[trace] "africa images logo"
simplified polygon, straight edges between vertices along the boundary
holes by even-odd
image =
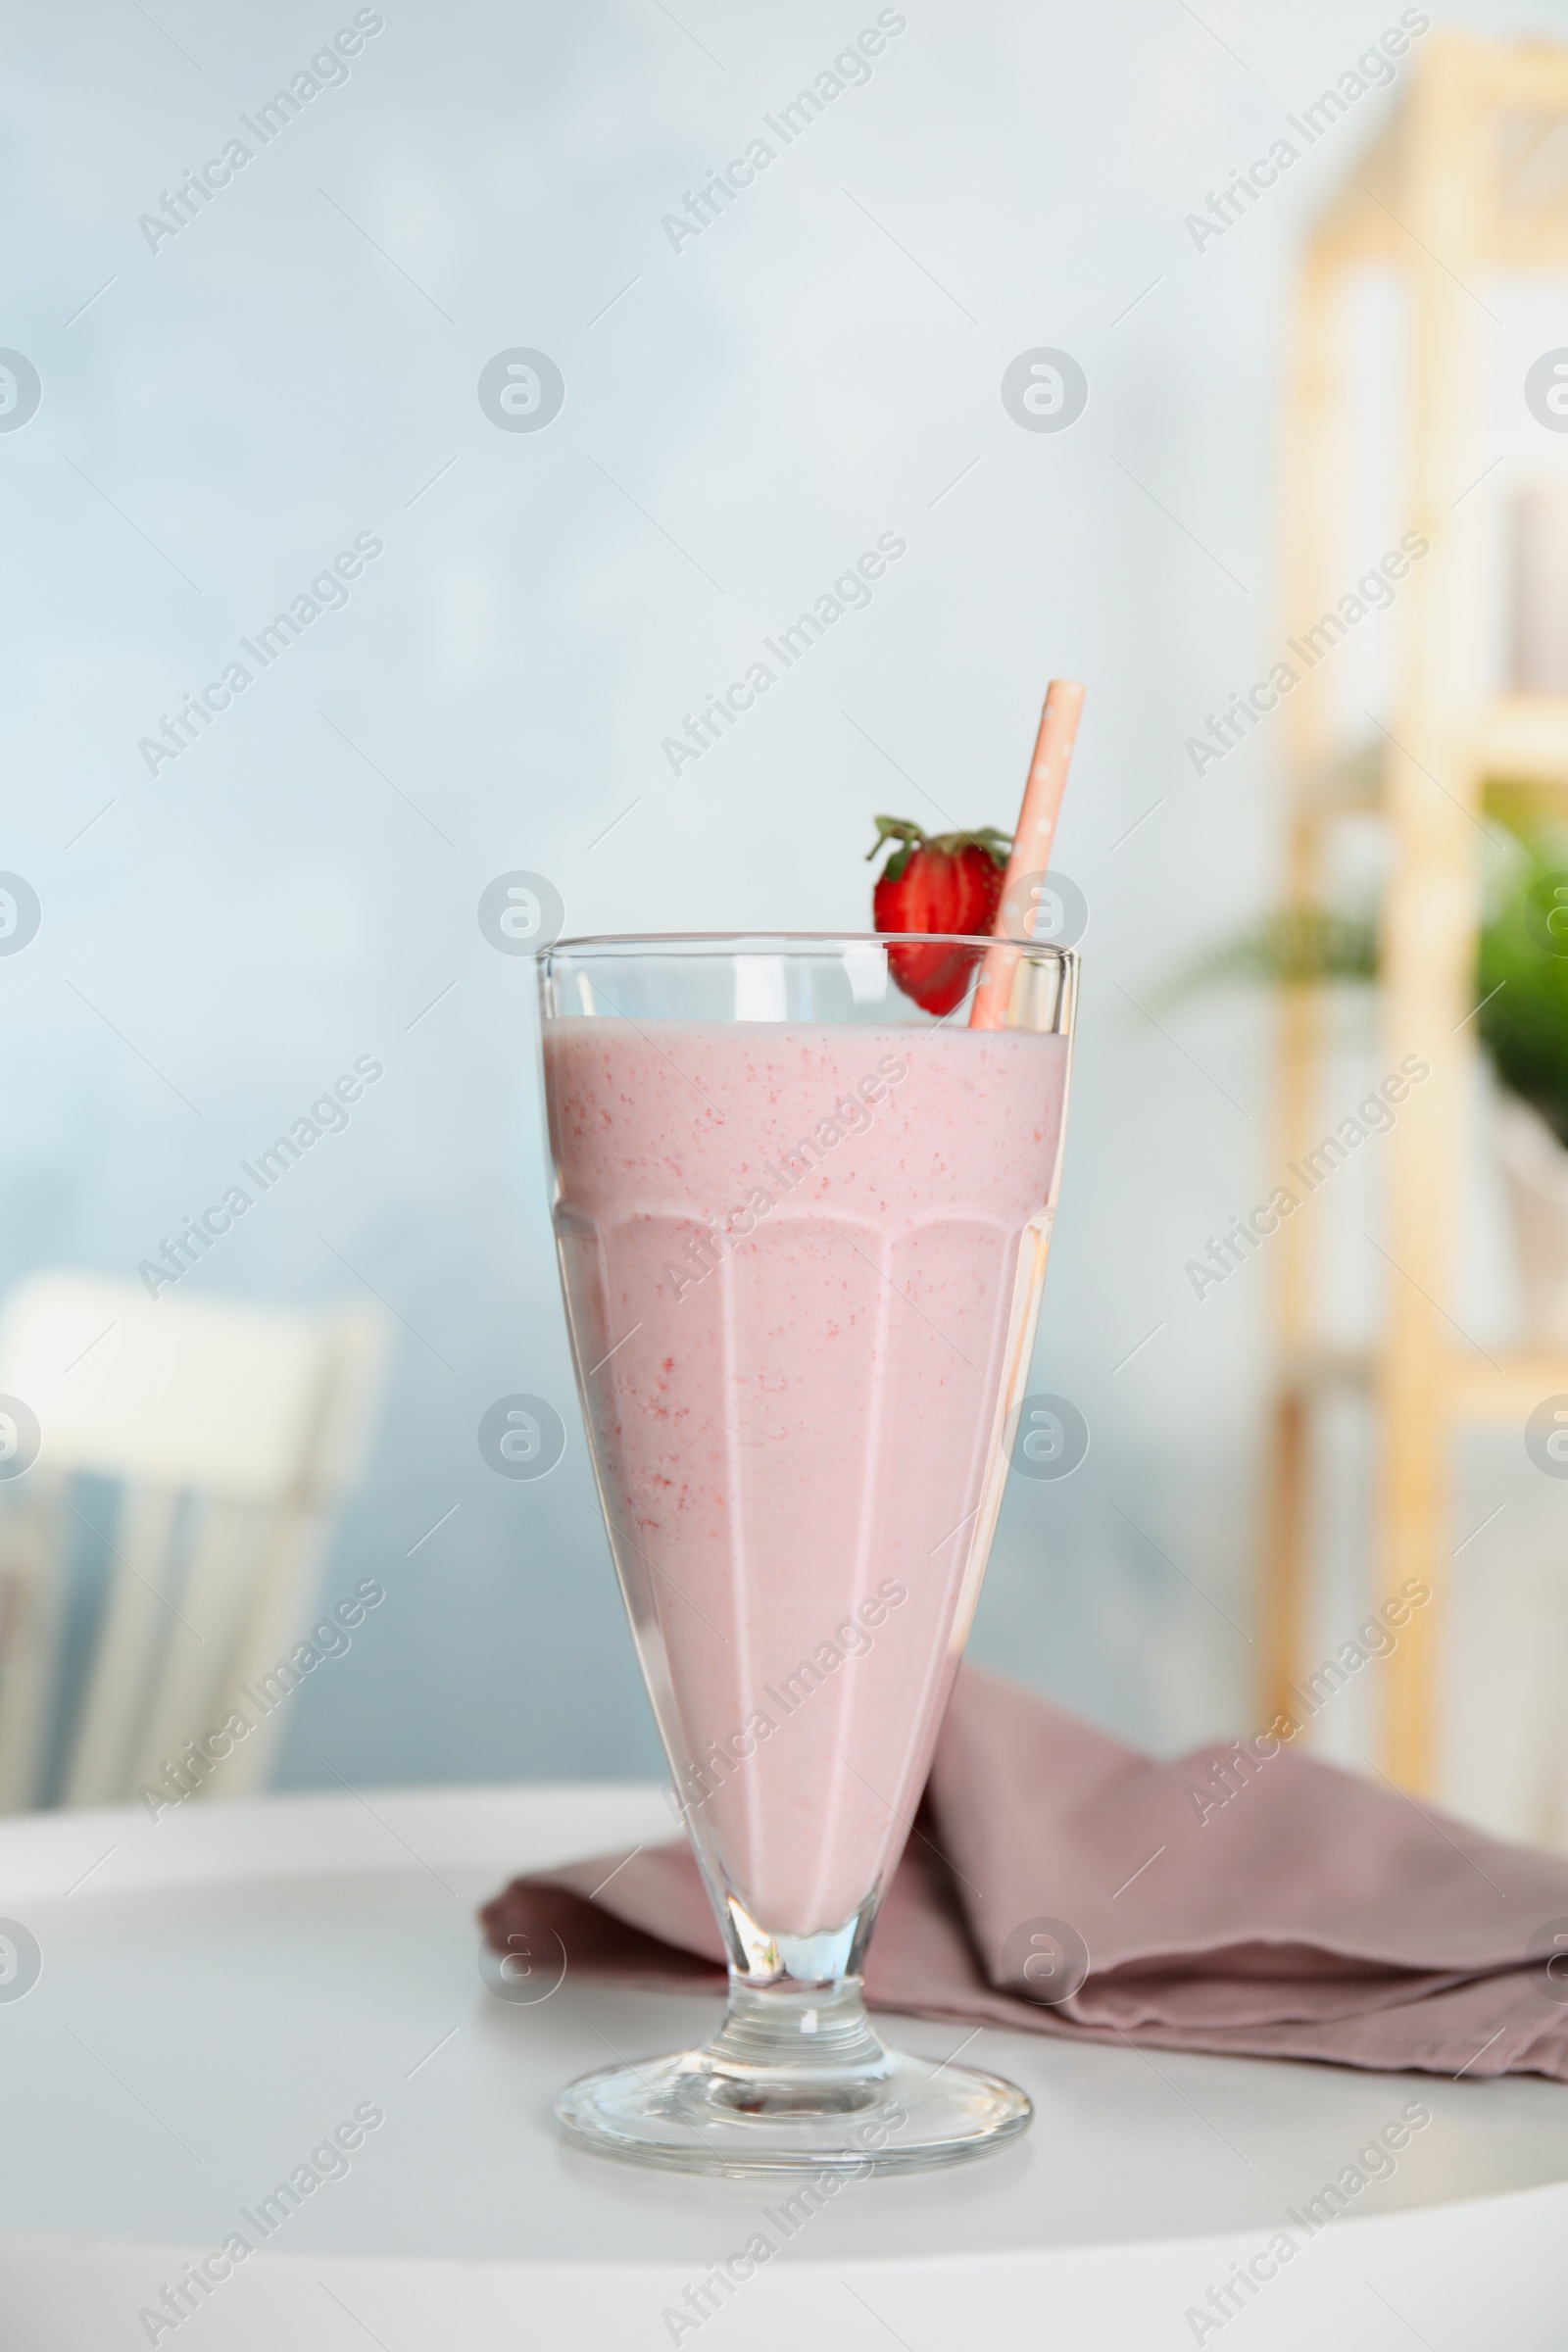
[[[367,565],[384,554],[384,541],[374,532],[363,531],[279,612],[251,638],[241,635],[238,642],[256,668],[236,658],[196,695],[188,694],[174,713],[161,712],[159,732],[139,738],[138,748],[149,773],[156,777],[162,765],[178,758],[185,748],[199,738],[199,727],[208,727],[262,671],[270,668],[304,631],[328,611],[345,609],[351,600],[347,583],[359,580]]]
[[[546,428],[561,412],[566,395],[563,372],[550,356],[532,347],[513,347],[497,353],[481,370],[477,387],[479,406],[494,424],[509,432],[532,432]]]
[[[1219,191],[1207,191],[1206,210],[1188,213],[1184,225],[1200,256],[1208,243],[1224,235],[1278,179],[1371,89],[1390,85],[1396,77],[1396,62],[1431,25],[1431,19],[1421,9],[1405,8],[1396,26],[1391,26],[1314,100],[1284,119],[1294,138],[1283,132],[1271,142],[1267,153],[1232,175]]]
[[[242,112],[238,120],[257,144],[254,148],[238,132],[229,138],[220,154],[209,158],[196,172],[188,170],[173,190],[160,190],[159,210],[141,213],[137,223],[150,250],[156,255],[164,242],[178,236],[262,150],[270,145],[302,111],[326,89],[343,85],[351,78],[348,60],[358,58],[367,42],[385,29],[385,21],[375,9],[360,9],[351,26],[344,26],[266,103],[257,107],[255,118]]]
[[[32,364],[24,355],[10,349],[0,349],[0,432],[15,431],[25,425],[37,411],[42,397],[41,379]]]

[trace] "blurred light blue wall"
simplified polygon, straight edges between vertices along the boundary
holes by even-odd
[[[1287,266],[1304,220],[1368,140],[1387,94],[1372,93],[1239,222],[1198,251],[1184,218],[1361,52],[1398,9],[1129,6],[907,6],[873,65],[786,146],[762,126],[880,14],[809,3],[776,16],[702,0],[544,7],[88,5],[12,7],[1,34],[9,296],[0,336],[40,373],[39,413],[0,440],[7,677],[0,859],[39,892],[41,932],[1,966],[0,1282],[49,1262],[127,1275],[362,1054],[386,1075],[187,1279],[190,1286],[310,1303],[371,1287],[399,1317],[395,1376],[371,1469],[326,1572],[332,1590],[377,1574],[389,1600],[295,1703],[284,1779],[379,1781],[646,1771],[655,1754],[578,1435],[546,1215],[528,964],[490,948],[474,915],[484,885],[517,866],[552,877],[573,929],[863,926],[872,811],[1009,824],[1048,674],[1086,678],[1090,700],[1057,855],[1091,900],[1078,1084],[1038,1380],[1082,1404],[1094,1449],[1073,1481],[1010,1494],[975,1647],[1156,1746],[1246,1719],[1265,1287],[1250,1273],[1199,1304],[1182,1263],[1270,1185],[1265,1026],[1255,1005],[1152,1008],[1161,978],[1273,889],[1279,738],[1265,730],[1198,781],[1183,742],[1277,655],[1274,479]],[[661,742],[886,530],[908,554],[717,746],[673,776]],[[513,1389],[557,1398],[571,1432],[565,1460],[537,1485],[497,1479],[474,1442],[484,1406]],[[1088,412],[1060,434],[1020,430],[998,391],[1007,363],[1040,345],[1066,348],[1088,372]],[[512,347],[542,348],[564,375],[564,409],[542,432],[500,431],[476,397],[484,364]],[[364,533],[382,551],[265,671],[239,648]],[[779,152],[731,209],[676,247],[662,218],[759,135]],[[154,775],[137,744],[237,658],[253,682]],[[265,145],[241,124],[358,20],[362,48]],[[151,237],[139,220],[237,135],[253,156],[175,235]]]

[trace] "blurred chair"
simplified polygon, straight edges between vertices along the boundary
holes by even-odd
[[[380,1313],[357,1308],[313,1316],[208,1297],[150,1298],[140,1286],[59,1270],[24,1279],[0,1311],[0,1415],[13,1397],[37,1418],[38,1457],[22,1475],[0,1476],[0,1813],[53,1801],[74,1806],[126,1801],[223,1723],[242,1687],[269,1673],[303,1636],[335,1510],[361,1468],[381,1386],[387,1332]],[[267,1714],[212,1774],[215,1794],[245,1794],[265,1783],[285,1709]],[[82,1579],[73,1560],[95,1544],[84,1479],[113,1481],[120,1488],[104,1547],[101,1598],[88,1611],[82,1659]]]

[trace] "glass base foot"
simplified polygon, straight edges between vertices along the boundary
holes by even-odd
[[[946,2166],[997,2148],[1025,2130],[1033,2113],[1024,2091],[990,2074],[887,2050],[871,2031],[857,2000],[851,2015],[830,1995],[822,2013],[797,1994],[781,2019],[778,1993],[765,1997],[766,2023],[734,2001],[721,2033],[706,2048],[593,2072],[567,2086],[555,2105],[567,2141],[590,2152],[681,2171],[725,2176],[787,2173],[859,2177]],[[808,2055],[780,2039],[781,2024],[815,2042]]]

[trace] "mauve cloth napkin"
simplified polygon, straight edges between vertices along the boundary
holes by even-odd
[[[871,1939],[865,1985],[871,2006],[1098,2040],[1476,2077],[1527,2071],[1568,2081],[1568,1959],[1552,1972],[1535,1954],[1560,1930],[1568,1953],[1568,1859],[1499,1841],[1395,1790],[1260,1740],[1156,1763],[1011,1682],[966,1666],[956,1684],[919,1815]],[[654,1849],[597,1857],[514,1881],[480,1915],[492,1946],[506,1951],[509,1936],[563,1939],[569,1974],[591,1981],[694,1992],[723,1985],[723,1946],[685,1840]],[[1044,1982],[1077,1987],[1049,2005],[1026,1991],[1043,1968],[1065,1969],[1077,1936],[1089,1961]]]

